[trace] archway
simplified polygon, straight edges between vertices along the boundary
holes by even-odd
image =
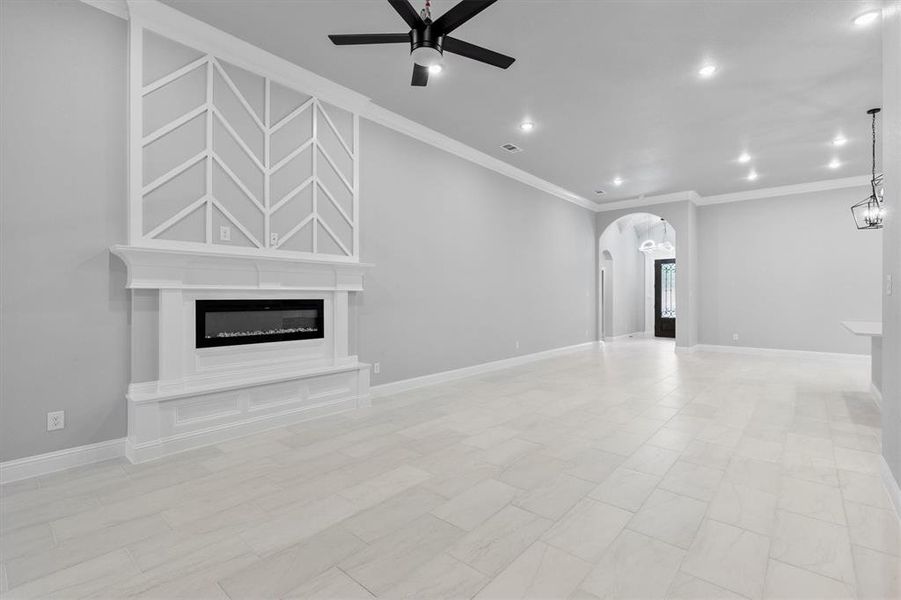
[[[674,276],[670,268],[670,278],[662,277],[660,285],[655,285],[655,271],[676,257],[676,232],[673,225],[659,215],[645,212],[636,212],[621,216],[608,225],[598,239],[598,309],[599,339],[607,340],[634,335],[669,335],[659,329],[661,321],[655,310],[656,291],[660,290],[667,310],[662,314],[675,316],[676,297]]]

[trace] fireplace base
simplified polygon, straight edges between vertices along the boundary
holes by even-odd
[[[131,384],[127,395],[129,431],[125,454],[131,462],[137,463],[256,432],[370,405],[369,388],[370,365],[353,361],[346,365],[236,377],[218,377],[214,382],[198,379],[167,383],[157,382]]]

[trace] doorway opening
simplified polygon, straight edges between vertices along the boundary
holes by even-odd
[[[649,213],[632,213],[619,218],[609,225],[599,237],[598,310],[598,339],[605,340],[641,335],[674,339],[676,330],[676,232],[672,225],[657,215]]]

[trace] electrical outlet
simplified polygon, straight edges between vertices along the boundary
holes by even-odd
[[[515,343],[515,349],[519,350],[518,349],[520,348],[520,344],[519,340],[516,340]]]
[[[278,245],[279,237],[278,233],[270,233],[270,247],[274,247]]]
[[[47,431],[51,431],[64,429],[65,425],[65,411],[47,412]]]
[[[891,296],[893,292],[893,283],[892,274],[886,274],[885,279],[885,296]]]
[[[373,365],[373,373],[375,374],[379,374],[380,372],[380,362],[374,362]]]
[[[225,225],[221,225],[219,229],[219,237],[220,241],[230,241],[231,237],[230,236],[230,227]]]
[[[737,333],[733,333],[732,338],[733,341],[739,341],[739,334]]]

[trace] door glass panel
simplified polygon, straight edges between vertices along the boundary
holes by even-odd
[[[661,269],[661,318],[676,318],[676,308],[675,287],[676,267],[676,263],[664,263],[660,265]]]

